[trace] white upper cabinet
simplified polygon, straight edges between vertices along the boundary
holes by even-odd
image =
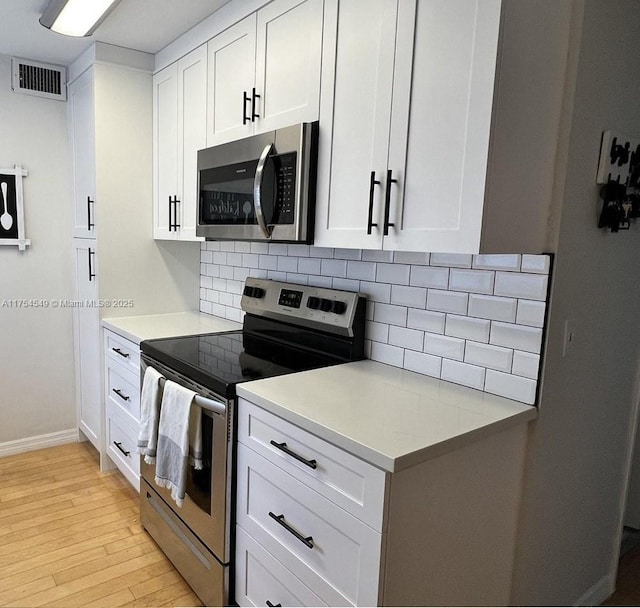
[[[208,73],[207,147],[297,123],[317,120],[319,113],[320,79],[323,17],[323,0],[276,0],[210,40],[208,44]]]
[[[186,241],[203,240],[195,235],[197,215],[197,151],[206,145],[207,48],[202,45],[177,62],[157,73],[153,78],[154,94],[154,157],[153,161],[154,175],[154,238]]]
[[[479,252],[480,244],[500,21],[501,0],[374,0],[364,3],[347,0],[326,0],[323,54],[319,180],[315,244],[322,246],[416,251]]]
[[[92,72],[89,70],[69,86],[69,106],[73,163],[74,209],[74,217],[73,236],[81,238],[95,238],[95,129],[94,88]]]

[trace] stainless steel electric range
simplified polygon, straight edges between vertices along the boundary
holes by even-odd
[[[258,279],[247,278],[240,306],[245,312],[242,330],[222,333],[148,340],[141,343],[141,374],[151,365],[165,377],[196,392],[195,404],[200,405],[205,465],[202,470],[189,469],[187,477],[187,494],[182,508],[176,507],[167,490],[156,485],[154,467],[141,461],[141,522],[204,603],[210,606],[225,606],[232,602],[233,551],[234,475],[236,388],[237,383],[364,359],[365,297],[358,293]]]

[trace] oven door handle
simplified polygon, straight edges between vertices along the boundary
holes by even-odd
[[[194,399],[194,403],[204,409],[209,411],[223,415],[226,415],[227,411],[227,407],[224,403],[207,398],[200,395],[196,395]],[[166,380],[163,376],[159,381],[159,387],[164,388]]]
[[[275,146],[271,143],[264,148],[257,165],[254,181],[254,205],[256,218],[259,226],[266,238],[271,238],[272,229],[267,225],[264,213],[262,197],[263,183],[265,166]]]

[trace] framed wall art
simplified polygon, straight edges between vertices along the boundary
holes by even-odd
[[[12,168],[0,168],[0,245],[7,245],[16,246],[23,251],[32,243],[26,238],[24,221],[23,178],[27,176],[27,171],[23,169],[21,165],[17,164]]]

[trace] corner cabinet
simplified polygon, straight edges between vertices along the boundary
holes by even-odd
[[[208,41],[207,147],[298,123],[318,120],[319,107],[323,14],[323,0],[275,0]]]
[[[319,246],[417,251],[478,253],[480,244],[502,0],[372,0],[366,3],[343,0],[325,0],[320,122],[319,167],[315,244]]]
[[[206,147],[206,112],[207,56],[206,45],[202,45],[180,60],[154,75],[153,82],[153,124],[154,154],[153,158],[154,238],[168,240],[203,241],[195,233],[197,218],[197,151]]]

